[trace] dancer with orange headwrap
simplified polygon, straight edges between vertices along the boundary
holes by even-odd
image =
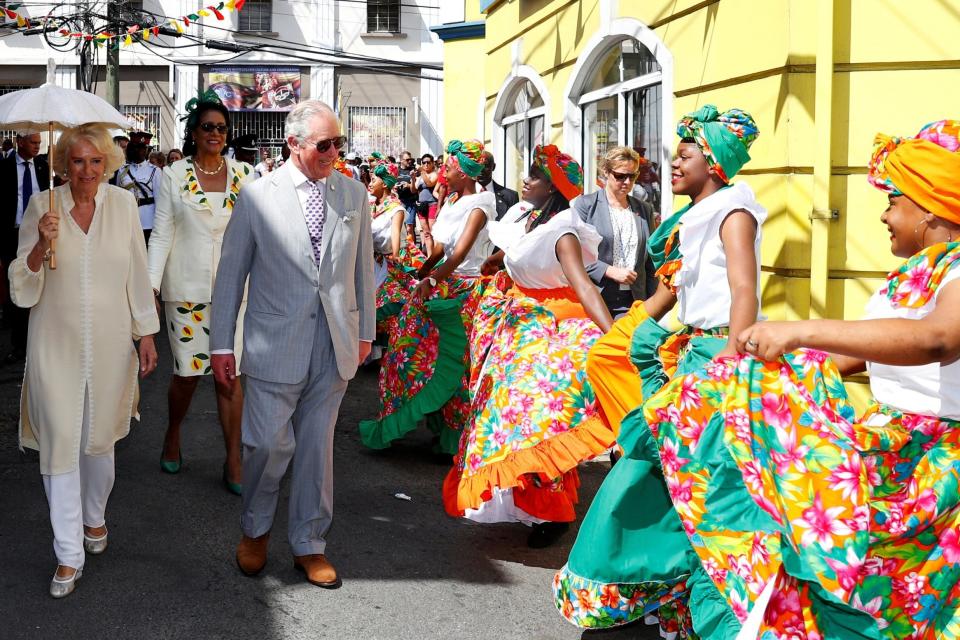
[[[915,138],[877,137],[867,180],[888,195],[888,206],[879,218],[890,231],[892,253],[905,261],[867,303],[865,321],[822,320],[755,323],[734,337],[742,356],[718,360],[674,381],[647,402],[635,428],[645,433],[643,459],[661,470],[664,501],[644,506],[648,520],[671,517],[683,525],[674,534],[647,538],[646,544],[682,559],[662,601],[685,601],[689,608],[684,628],[719,638],[953,638],[960,620],[960,339],[960,201],[960,122],[941,121],[925,126]],[[858,421],[847,399],[840,374],[868,370],[875,403]]]
[[[591,344],[612,325],[611,315],[584,267],[596,261],[600,235],[569,208],[569,201],[582,193],[582,171],[578,163],[554,146],[536,147],[533,162],[523,187],[523,199],[536,208],[517,219],[490,223],[490,236],[507,271],[488,287],[474,318],[471,345],[473,373],[471,419],[460,440],[460,452],[443,486],[446,512],[480,522],[520,521],[533,527],[527,543],[532,547],[545,547],[556,540],[574,519],[579,481],[576,464],[608,449],[615,437],[610,427],[597,418],[597,405],[584,373],[585,355]]]

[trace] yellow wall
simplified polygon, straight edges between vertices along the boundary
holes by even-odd
[[[634,18],[652,28],[674,56],[674,116],[712,102],[722,109],[737,106],[752,113],[762,133],[750,152],[754,158],[738,178],[749,182],[769,211],[762,248],[764,310],[771,318],[858,317],[868,296],[877,288],[884,273],[896,265],[884,227],[879,222],[886,198],[865,182],[866,167],[875,132],[909,135],[931,120],[958,116],[960,55],[960,4],[938,0],[722,0],[710,3],[697,0],[620,0],[613,8],[614,17]],[[446,137],[490,137],[495,100],[516,62],[536,68],[549,90],[551,106],[546,137],[562,145],[566,87],[577,58],[601,26],[600,0],[511,0],[500,3],[487,13],[485,38],[446,44]],[[837,221],[816,221],[822,243],[812,242],[810,214],[814,207],[814,168],[818,151],[824,159],[829,144],[829,165],[821,161],[829,207],[840,211]],[[816,126],[817,53],[831,50],[834,58],[833,73],[826,65],[823,86],[833,94],[820,116],[832,126]],[[483,131],[477,131],[477,104],[484,99],[486,107]],[[812,283],[815,296],[811,300],[811,268],[825,277]],[[832,40],[820,28],[833,21]],[[479,2],[469,0],[467,13],[476,12]]]

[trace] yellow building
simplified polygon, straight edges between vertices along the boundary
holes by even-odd
[[[867,299],[898,260],[890,254],[887,232],[879,220],[886,198],[865,182],[866,167],[876,131],[911,136],[926,122],[960,115],[960,3],[949,0],[558,0],[469,0],[444,15],[455,20],[434,29],[445,43],[444,138],[480,138],[493,150],[498,164],[496,179],[515,189],[528,164],[530,148],[540,142],[554,143],[584,162],[588,190],[595,189],[597,159],[610,145],[625,144],[635,147],[655,163],[665,167],[676,144],[675,123],[680,116],[710,102],[722,110],[735,106],[752,113],[762,133],[751,149],[752,160],[736,179],[748,181],[770,214],[762,232],[763,310],[772,320],[817,317],[859,317]],[[661,171],[659,192],[669,194],[669,171]],[[660,205],[666,215],[674,204],[668,196]],[[652,198],[658,185],[647,185]]]

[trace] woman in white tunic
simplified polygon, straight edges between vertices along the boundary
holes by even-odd
[[[139,339],[139,372],[142,378],[156,368],[157,358],[153,337],[160,327],[152,296],[136,200],[128,192],[105,183],[122,161],[105,127],[86,125],[64,132],[56,149],[54,168],[68,183],[54,190],[55,212],[48,212],[47,196],[31,199],[21,228],[17,258],[10,266],[11,294],[16,305],[31,309],[19,436],[21,446],[38,450],[54,536],[54,548],[59,564],[50,587],[51,596],[63,597],[72,592],[84,566],[84,552],[99,554],[106,549],[105,509],[114,481],[114,444],[129,432],[131,415],[136,415],[138,356],[133,342]],[[53,239],[56,243],[57,270],[48,268]]]

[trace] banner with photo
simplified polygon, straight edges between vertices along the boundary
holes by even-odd
[[[300,100],[300,91],[301,83],[299,67],[216,67],[209,71],[209,86],[221,99],[226,107],[232,111],[290,111]]]

